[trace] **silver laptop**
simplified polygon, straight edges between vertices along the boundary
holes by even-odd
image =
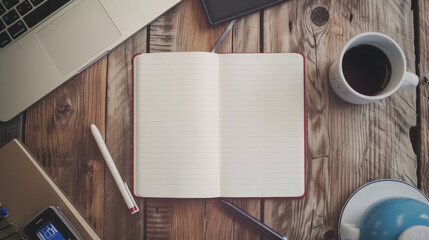
[[[181,0],[0,0],[0,121],[8,121],[68,79],[81,71],[130,36],[180,1]]]

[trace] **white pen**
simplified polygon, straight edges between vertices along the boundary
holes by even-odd
[[[139,209],[127,185],[123,180],[119,173],[113,160],[101,135],[98,129],[95,124],[91,124],[90,127],[91,131],[103,157],[120,191],[131,214],[138,213]]]

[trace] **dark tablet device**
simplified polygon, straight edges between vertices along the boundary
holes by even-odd
[[[287,0],[202,0],[203,7],[206,13],[208,20],[212,25],[231,20],[236,18],[262,9],[273,5]]]
[[[24,227],[24,231],[27,236],[32,240],[82,240],[82,238],[76,230],[58,208],[50,206],[43,210],[27,223]]]

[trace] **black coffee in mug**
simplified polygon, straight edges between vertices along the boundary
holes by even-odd
[[[366,44],[362,44],[351,48],[344,54],[342,66],[344,77],[348,84],[356,91],[364,95],[370,96],[374,96],[381,92],[388,84],[391,76],[391,64],[386,54],[380,49],[372,45]]]

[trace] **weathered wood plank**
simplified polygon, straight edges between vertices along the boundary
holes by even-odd
[[[99,234],[103,235],[104,177],[104,161],[92,136],[89,127],[91,123],[95,123],[99,128],[101,133],[105,133],[105,113],[107,58],[106,56],[88,69],[64,84],[27,110],[25,128],[25,144],[47,170],[67,195],[94,227]]]
[[[221,36],[226,25],[222,25],[214,27],[210,27],[205,19],[200,0],[184,0],[181,4],[168,13],[164,15],[150,25],[149,38],[149,52],[167,52],[190,51],[211,51],[219,37]],[[211,217],[211,207],[216,204],[216,200],[207,200],[202,199],[188,200],[161,200],[147,199],[147,226],[146,233],[147,239],[203,239],[207,238],[212,239],[218,239],[219,228],[213,237],[210,235],[214,232],[207,231],[207,222],[217,221],[217,216]],[[219,47],[219,51],[224,51],[230,49],[231,37]]]
[[[147,29],[144,28],[117,47],[108,55],[107,98],[106,127],[106,144],[124,181],[132,188],[132,151],[133,147],[132,106],[132,56],[137,53],[146,52],[146,35]],[[144,235],[144,199],[135,199],[141,211],[131,216],[127,208],[116,184],[109,170],[106,168],[105,172],[104,229],[104,239],[143,239]]]
[[[237,236],[235,232],[236,232],[234,224],[234,216],[226,212],[219,204],[219,199],[208,199],[206,202],[206,217],[207,221],[206,238],[207,240],[228,239],[234,239],[235,236]]]
[[[251,239],[260,239],[260,233],[259,231],[240,219],[234,217],[233,234],[233,239],[244,239],[242,240]],[[247,212],[247,213],[260,220],[261,220],[261,199],[247,199],[249,200],[241,199],[236,199],[231,201],[240,208]],[[224,210],[223,214],[226,214]]]
[[[387,178],[402,179],[413,184],[417,184],[416,167],[416,156],[413,152],[409,136],[409,129],[416,124],[415,90],[403,90],[388,99],[371,104],[357,106],[343,102],[331,91],[328,81],[328,67],[336,59],[345,43],[352,37],[362,32],[371,31],[383,32],[395,39],[404,50],[407,58],[409,71],[414,71],[413,16],[411,9],[411,1],[326,1],[291,1],[264,12],[264,52],[303,52],[306,59],[307,152],[307,193],[304,198],[297,200],[265,200],[264,218],[265,222],[291,239],[336,239],[338,217],[342,207],[348,196],[359,186],[374,179]],[[321,26],[311,23],[311,11],[317,7],[323,7],[329,11],[331,17],[326,24]]]
[[[261,12],[255,12],[255,13],[248,15],[237,20],[233,27],[232,32],[233,44],[232,49],[234,53],[260,53],[260,45],[261,25],[260,21],[261,17]]]
[[[219,199],[208,199],[206,205],[207,226],[206,235],[207,239],[259,239],[259,233],[244,223],[233,216],[226,213],[223,209],[219,207]],[[260,44],[260,13],[258,12],[242,18],[236,22],[232,30],[232,38],[230,33],[226,38],[217,52],[220,53],[229,53],[233,52],[240,53],[252,53],[259,52]],[[256,218],[261,219],[261,200],[257,199],[253,199],[249,200],[245,199],[228,199],[232,202]],[[223,229],[220,233],[219,229]]]
[[[427,17],[429,13],[429,1],[420,0],[418,1],[419,19],[418,18],[419,26],[419,37],[418,44],[419,60],[419,70],[421,82],[420,86],[420,122],[421,126],[420,131],[421,136],[420,155],[420,182],[422,191],[426,194],[429,194],[429,156],[428,152],[429,148],[429,86],[428,84],[429,78],[429,20]]]
[[[200,199],[152,199],[147,201],[147,210],[146,233],[147,239],[182,239],[197,240],[206,238],[204,233],[205,225],[204,217],[205,201]]]
[[[22,141],[24,136],[23,133],[24,123],[24,119],[25,113],[21,113],[12,119],[7,122],[0,122],[0,148],[1,148],[13,139],[18,139]]]
[[[220,25],[213,27],[209,26],[207,21],[206,21],[200,1],[196,0],[183,0],[181,4],[171,10],[162,16],[150,25],[149,40],[149,52],[169,52],[192,51],[211,51],[220,36],[225,28],[226,24]]]

